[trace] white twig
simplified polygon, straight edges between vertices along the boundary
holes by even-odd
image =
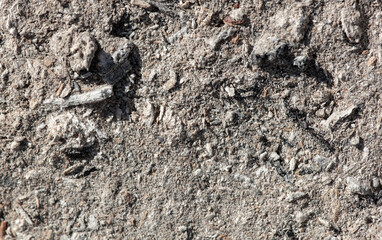
[[[75,106],[79,105],[95,103],[100,102],[109,98],[113,95],[113,86],[109,85],[103,85],[92,91],[76,95],[72,95],[66,98],[51,98],[44,101],[44,104],[53,105],[57,105],[63,107]]]

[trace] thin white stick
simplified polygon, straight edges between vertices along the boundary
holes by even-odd
[[[66,98],[51,98],[44,101],[44,104],[52,105],[56,105],[64,107],[75,106],[79,105],[95,103],[100,102],[111,97],[113,94],[113,86],[109,85],[103,85],[92,91],[76,95],[72,95]]]

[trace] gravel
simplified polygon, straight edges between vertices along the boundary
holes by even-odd
[[[122,0],[98,1],[28,1],[24,0],[4,1],[0,2],[0,108],[0,239],[248,239],[363,239],[379,239],[382,197],[381,183],[382,151],[380,96],[382,6],[380,1],[280,1]]]

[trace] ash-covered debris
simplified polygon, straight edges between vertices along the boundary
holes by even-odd
[[[255,39],[255,43],[250,57],[251,63],[261,66],[269,64],[285,66],[286,65],[290,65],[293,57],[291,54],[292,49],[298,47],[305,36],[311,16],[309,11],[306,6],[300,6],[290,6],[283,10],[279,10],[269,21],[270,28],[265,28],[261,34],[260,37]],[[300,58],[295,59],[295,65],[300,66],[307,61]]]
[[[76,94],[72,94],[73,84],[78,91],[81,92],[77,82],[71,82],[68,84],[61,83],[56,95],[60,98],[52,98],[44,100],[44,104],[54,105],[66,107],[97,103],[105,100],[109,98],[113,95],[113,86],[126,76],[133,68],[131,60],[135,46],[129,41],[119,38],[108,38],[107,41],[100,41],[103,43],[98,51],[98,44],[89,32],[76,33],[75,27],[70,29],[56,33],[52,38],[50,42],[50,46],[55,56],[58,57],[61,64],[60,69],[66,69],[65,77],[72,79],[71,74],[78,80],[86,79],[89,77],[93,78],[98,74],[108,86],[98,86],[87,92]],[[69,67],[76,73],[73,74],[66,68]],[[105,49],[111,50],[107,53]],[[96,67],[91,68],[92,65],[96,65]]]
[[[111,85],[115,84],[123,78],[132,68],[130,60],[134,49],[134,45],[130,42],[122,39],[114,39],[112,40],[108,40],[106,43],[102,44],[102,49],[99,53],[97,57],[97,65],[96,63],[98,73],[100,74],[105,82]],[[104,49],[116,49],[111,52],[106,52],[108,51]]]
[[[381,126],[380,89],[382,3],[378,1],[295,1],[291,0],[219,1],[182,0],[176,1],[135,0],[85,1],[9,1],[2,0],[0,4],[0,188],[0,239],[130,239],[248,239],[318,239],[375,239],[379,237],[382,200]]]
[[[357,10],[355,4],[352,6],[347,6],[341,9],[340,13],[341,19],[341,25],[343,30],[346,35],[346,36],[351,43],[360,43],[362,37],[363,31],[361,25],[361,21],[362,21],[360,12]]]

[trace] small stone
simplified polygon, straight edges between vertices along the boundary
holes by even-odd
[[[313,158],[311,166],[314,171],[319,172],[326,168],[330,162],[330,159],[319,155],[317,155]]]
[[[12,143],[11,143],[10,147],[11,151],[16,151],[20,150],[25,139],[24,137],[16,137]]]
[[[142,113],[143,117],[145,118],[147,122],[147,126],[151,126],[154,123],[155,119],[155,108],[147,98],[146,103],[146,105]]]
[[[312,99],[315,104],[320,104],[318,105],[324,104],[330,101],[332,97],[332,95],[330,91],[322,90],[324,91],[317,91],[312,95]]]
[[[310,219],[311,213],[307,212],[309,213],[297,212],[296,217],[296,222],[301,225],[303,225]]]
[[[152,81],[156,78],[157,74],[157,71],[154,69],[153,68],[150,72],[150,74],[148,78],[149,83],[150,82]]]
[[[289,163],[289,169],[290,171],[294,171],[296,169],[297,163],[296,159],[294,158],[292,158]]]
[[[211,143],[207,143],[205,147],[206,149],[206,153],[207,151],[208,156],[211,156],[209,157],[213,156],[214,152],[212,146],[212,144]]]
[[[350,193],[365,196],[371,194],[371,190],[367,183],[359,180],[355,178],[351,177],[347,177],[347,187],[350,192]]]
[[[23,232],[27,229],[27,222],[23,219],[16,219],[14,223],[9,226],[11,226],[10,228],[12,235],[16,236]]]
[[[43,61],[44,66],[49,67],[51,67],[53,63],[53,61],[52,57],[45,57]]]
[[[333,181],[330,177],[326,176],[323,176],[321,180],[321,183],[325,185],[328,185],[332,183]]]
[[[340,15],[341,13],[341,22],[342,28],[350,42],[355,43],[359,43],[361,39],[362,35],[362,29],[360,25],[361,19],[361,15],[359,11],[354,8],[350,6],[347,7],[342,9]]]
[[[372,187],[376,189],[380,187],[380,182],[379,178],[375,177],[373,177],[372,182]]]
[[[114,85],[122,79],[132,68],[130,61],[131,56],[133,53],[136,46],[128,41],[119,41],[114,44],[112,49],[118,49],[111,53],[106,52],[101,49],[97,55],[97,62],[96,66],[98,71],[102,77],[105,82],[111,85]]]
[[[183,226],[179,226],[178,229],[179,232],[186,232],[187,231],[187,227],[182,225]]]
[[[151,5],[147,2],[143,0],[131,0],[131,4],[145,9],[151,8]]]
[[[252,183],[252,180],[248,177],[244,175],[240,174],[239,175],[238,173],[234,175],[234,179],[238,181],[248,183],[248,184]]]
[[[54,239],[54,235],[55,236],[53,232],[53,230],[49,229],[48,229],[42,233],[42,238],[47,240],[51,240]]]
[[[196,29],[197,28],[197,24],[194,18],[193,20],[192,18],[191,23],[191,27],[192,29]]]
[[[328,129],[333,129],[336,124],[340,121],[345,119],[352,115],[357,111],[358,107],[359,106],[353,105],[351,105],[351,106],[341,111],[338,110],[333,112],[327,119],[321,122],[321,125]]]
[[[168,91],[175,87],[175,86],[177,82],[177,76],[175,72],[176,71],[171,70],[170,73],[170,79],[164,84],[163,88],[167,91]]]
[[[235,21],[240,22],[242,22],[244,18],[245,15],[243,9],[239,8],[237,9],[235,9],[231,12],[230,17],[232,17]]]
[[[269,157],[268,157],[270,161],[276,161],[280,160],[281,157],[275,152],[271,152],[273,153],[270,153]]]
[[[234,97],[235,95],[235,89],[233,87],[229,87],[227,86],[226,85],[225,90],[228,94],[229,97]]]
[[[307,64],[309,61],[309,57],[307,56],[297,56],[293,61],[293,65],[296,66],[301,69],[305,69],[307,65]]]
[[[226,113],[225,120],[227,123],[233,123],[235,121],[236,117],[236,113],[232,111],[229,111]]]
[[[296,192],[288,194],[288,197],[287,195],[286,200],[290,203],[294,202],[303,198],[307,197],[307,193],[303,192]]]
[[[259,155],[259,160],[261,161],[265,161],[265,160],[267,157],[268,153],[266,152],[264,152]]]
[[[270,27],[264,29],[259,38],[254,41],[255,43],[250,58],[251,63],[261,67],[272,65],[285,66],[291,64],[290,57],[290,48],[293,48],[293,45],[303,40],[309,24],[310,18],[309,14],[304,7],[300,6],[292,5],[282,10],[278,11],[275,15],[270,18],[269,25]],[[296,58],[294,62],[296,66],[304,68],[310,59],[302,56]]]
[[[368,147],[364,147],[363,149],[362,156],[362,161],[367,161],[369,158],[370,151]]]
[[[352,138],[351,136],[349,143],[353,146],[357,146],[359,145],[361,140],[360,139],[359,135],[357,134],[355,134]]]
[[[272,65],[286,65],[285,58],[287,52],[288,44],[276,37],[266,33],[264,36],[257,40],[255,45],[250,56],[250,62],[261,67],[271,64]]]
[[[73,55],[69,58],[71,68],[75,71],[79,72],[83,70],[89,70],[92,61],[97,50],[97,45],[92,37],[89,32],[83,32],[78,35],[73,39],[73,43],[74,43],[70,49],[70,53]]]
[[[88,219],[88,228],[92,230],[98,230],[99,226],[99,223],[95,216],[91,215],[90,215]]]
[[[320,109],[315,112],[315,116],[320,118],[324,118],[323,119],[327,117],[327,116],[326,112],[324,108],[322,108]]]
[[[200,177],[202,174],[202,170],[200,169],[198,169],[194,171],[193,175],[196,177]]]
[[[60,98],[64,98],[70,95],[72,91],[72,86],[71,88],[70,83],[66,83],[66,85],[64,82],[64,87],[62,89],[61,93],[59,95]]]

